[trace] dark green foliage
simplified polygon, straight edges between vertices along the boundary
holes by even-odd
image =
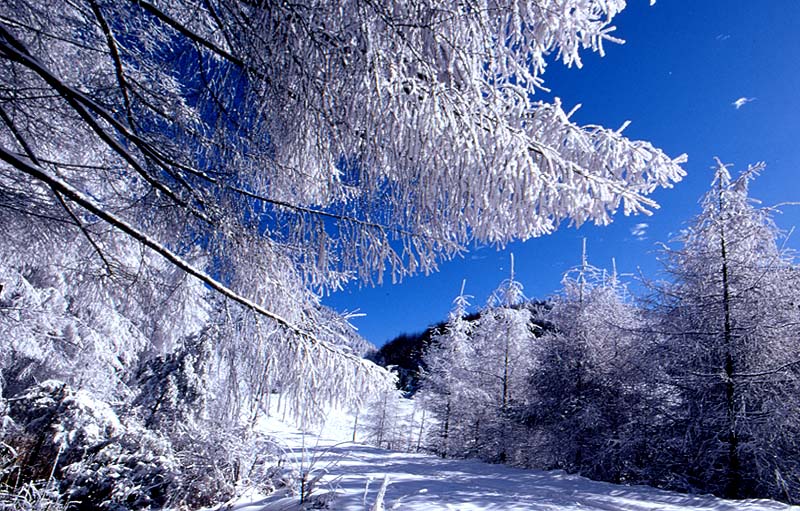
[[[402,334],[385,344],[375,352],[368,355],[369,359],[384,367],[392,367],[398,376],[398,388],[408,396],[415,394],[419,387],[419,379],[420,369],[424,368],[423,355],[433,336],[443,328],[445,323],[441,322],[418,334]]]
[[[44,485],[58,488],[69,509],[140,509],[168,504],[168,489],[178,474],[178,467],[168,441],[134,423],[125,426],[110,407],[82,391],[75,391],[62,382],[48,380],[9,400],[9,417],[14,423],[3,440],[17,455],[3,475],[3,485],[12,490],[25,484],[43,481]]]
[[[207,330],[197,335],[185,340],[182,346],[173,353],[155,357],[143,363],[135,375],[137,394],[132,402],[147,427],[168,431],[174,431],[186,422],[191,422],[198,412],[204,409],[207,397],[206,376],[211,355],[211,342]]]

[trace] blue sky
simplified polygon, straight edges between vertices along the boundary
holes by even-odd
[[[367,316],[352,320],[363,336],[379,346],[402,332],[417,332],[445,318],[464,278],[474,306],[483,305],[494,288],[509,275],[509,252],[515,253],[516,278],[523,284],[528,298],[544,298],[558,291],[563,273],[580,261],[581,239],[587,237],[589,260],[598,267],[610,267],[613,256],[621,273],[642,273],[651,278],[658,277],[657,242],[669,241],[699,210],[698,201],[711,181],[714,155],[740,169],[758,161],[766,161],[767,169],[751,186],[751,195],[769,205],[800,200],[800,0],[660,0],[650,8],[648,0],[630,0],[628,8],[615,18],[616,35],[626,40],[625,45],[606,45],[606,57],[585,53],[583,69],[569,69],[553,62],[543,77],[552,94],[542,94],[542,99],[560,96],[567,111],[578,102],[584,105],[572,118],[580,124],[600,124],[614,129],[627,120],[633,121],[624,133],[631,138],[649,140],[672,156],[688,153],[687,177],[673,189],[661,190],[652,195],[662,207],[651,216],[617,217],[609,227],[584,226],[578,229],[564,225],[553,235],[510,245],[501,251],[493,247],[476,247],[462,259],[443,262],[437,274],[411,277],[400,284],[369,288],[354,285],[323,300],[337,310],[359,310]],[[800,225],[800,206],[786,206],[776,221],[784,230]],[[800,248],[800,232],[789,237],[789,247]],[[741,98],[756,98],[737,109],[732,103]]]

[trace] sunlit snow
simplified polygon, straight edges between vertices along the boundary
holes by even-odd
[[[286,450],[287,462],[300,472],[310,471],[310,479],[324,472],[313,495],[329,503],[329,509],[340,511],[370,511],[374,509],[414,511],[486,511],[572,511],[757,511],[800,510],[800,507],[764,500],[730,501],[706,495],[688,495],[641,486],[626,486],[594,481],[559,471],[550,472],[519,469],[476,461],[443,459],[430,455],[389,451],[347,441],[353,435],[346,418],[338,417],[336,421],[323,428],[323,436],[302,433],[274,418],[266,419],[260,426],[281,440]],[[241,511],[295,511],[301,509],[298,497],[276,494],[269,497],[248,493],[226,509]],[[384,477],[388,477],[384,508],[373,507]]]

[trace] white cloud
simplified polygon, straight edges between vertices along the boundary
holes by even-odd
[[[730,34],[718,34],[715,38],[719,41],[725,41],[731,38]]]
[[[648,237],[646,235],[649,224],[645,223],[639,223],[632,227],[630,232],[632,236],[633,236],[638,240],[644,240]]]
[[[746,104],[752,102],[756,100],[756,98],[741,97],[737,99],[731,104],[738,110],[739,109]]]

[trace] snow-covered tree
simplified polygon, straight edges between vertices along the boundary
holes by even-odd
[[[511,277],[503,282],[492,296],[487,308],[483,312],[476,328],[476,343],[483,356],[478,358],[484,371],[491,373],[498,378],[490,388],[495,388],[499,385],[499,396],[497,413],[498,423],[487,429],[491,436],[497,437],[491,443],[495,448],[497,460],[501,462],[513,462],[516,458],[509,448],[514,444],[505,440],[514,436],[510,428],[513,424],[512,414],[525,403],[525,381],[530,371],[534,336],[530,309],[526,307],[522,284],[514,279],[514,259],[511,255]]]
[[[664,248],[666,269],[674,281],[661,287],[658,357],[674,390],[667,405],[673,421],[669,429],[675,437],[671,447],[677,470],[689,485],[733,497],[766,496],[794,501],[800,496],[797,437],[800,426],[800,411],[796,405],[800,392],[797,345],[800,334],[800,311],[797,306],[800,275],[791,255],[780,243],[781,236],[772,219],[773,209],[760,207],[749,195],[749,183],[764,165],[751,166],[736,179],[732,179],[727,166],[717,160],[714,182],[702,201],[702,211],[678,239],[679,248]]]
[[[531,428],[528,450],[530,463],[540,467],[565,469],[600,479],[620,481],[626,478],[626,458],[635,444],[633,418],[640,401],[632,364],[637,355],[635,343],[636,310],[626,298],[625,286],[620,282],[615,269],[611,274],[588,264],[584,239],[582,263],[564,275],[562,293],[537,315],[548,327],[536,343],[534,364],[531,372],[526,422]]]
[[[455,298],[444,329],[438,335],[434,335],[423,356],[423,361],[426,369],[422,375],[421,388],[417,395],[428,408],[439,425],[439,429],[430,447],[444,458],[451,454],[451,437],[462,437],[461,441],[456,444],[463,442],[463,437],[456,432],[464,427],[465,414],[471,408],[470,395],[474,391],[471,387],[472,379],[468,368],[471,346],[470,337],[473,325],[466,317],[470,297],[464,293],[465,280],[462,284],[461,293]]]
[[[514,444],[507,439],[512,435],[512,417],[524,400],[525,380],[528,374],[533,330],[530,310],[527,306],[521,284],[513,278],[513,255],[511,277],[504,281],[492,295],[485,308],[471,318],[467,316],[468,298],[463,291],[455,300],[447,322],[432,339],[424,355],[425,369],[418,398],[431,415],[437,427],[427,445],[429,449],[445,457],[475,456],[499,462],[513,462],[518,457],[508,448]]]
[[[408,437],[413,434],[413,430],[409,428],[408,417],[405,417],[402,403],[404,399],[401,391],[397,389],[387,389],[382,392],[374,394],[372,399],[367,403],[364,416],[362,421],[366,436],[366,441],[379,447],[396,450],[407,450],[409,446]]]
[[[500,401],[502,410],[507,411],[526,372],[525,362],[529,360],[528,351],[530,347],[531,331],[531,318],[530,311],[524,307],[525,300],[522,284],[514,279],[514,258],[511,254],[511,275],[493,294],[478,323],[477,334],[483,334],[485,347],[496,346],[502,362],[499,381],[501,386]]]
[[[146,354],[163,354],[175,348],[182,337],[197,333],[208,319],[207,292],[200,282],[175,269],[160,258],[151,258],[127,238],[117,235],[97,237],[110,245],[104,256],[106,263],[91,257],[92,247],[81,234],[57,233],[58,246],[52,238],[30,240],[25,236],[30,233],[5,217],[0,222],[7,228],[0,252],[4,265],[0,272],[3,288],[0,294],[0,333],[6,341],[0,349],[0,371],[8,386],[5,390],[10,396],[37,381],[58,378],[79,388],[90,389],[106,398],[121,391],[139,359]],[[25,245],[29,251],[18,250]]]
[[[646,195],[681,178],[680,159],[671,159],[646,142],[628,140],[617,130],[574,124],[559,104],[534,101],[550,53],[569,65],[580,65],[580,50],[603,51],[604,42],[613,41],[611,21],[624,6],[624,0],[490,3],[477,6],[454,2],[367,4],[345,0],[320,0],[303,3],[216,1],[198,2],[10,0],[0,4],[0,202],[9,221],[56,244],[67,234],[84,238],[88,263],[111,268],[109,232],[121,234],[233,301],[275,323],[311,373],[323,373],[331,356],[354,369],[386,377],[317,335],[316,326],[280,313],[306,301],[306,290],[334,289],[355,276],[368,281],[435,269],[438,259],[459,253],[472,239],[498,243],[550,233],[563,220],[608,222],[613,211],[641,212],[656,206]]]

